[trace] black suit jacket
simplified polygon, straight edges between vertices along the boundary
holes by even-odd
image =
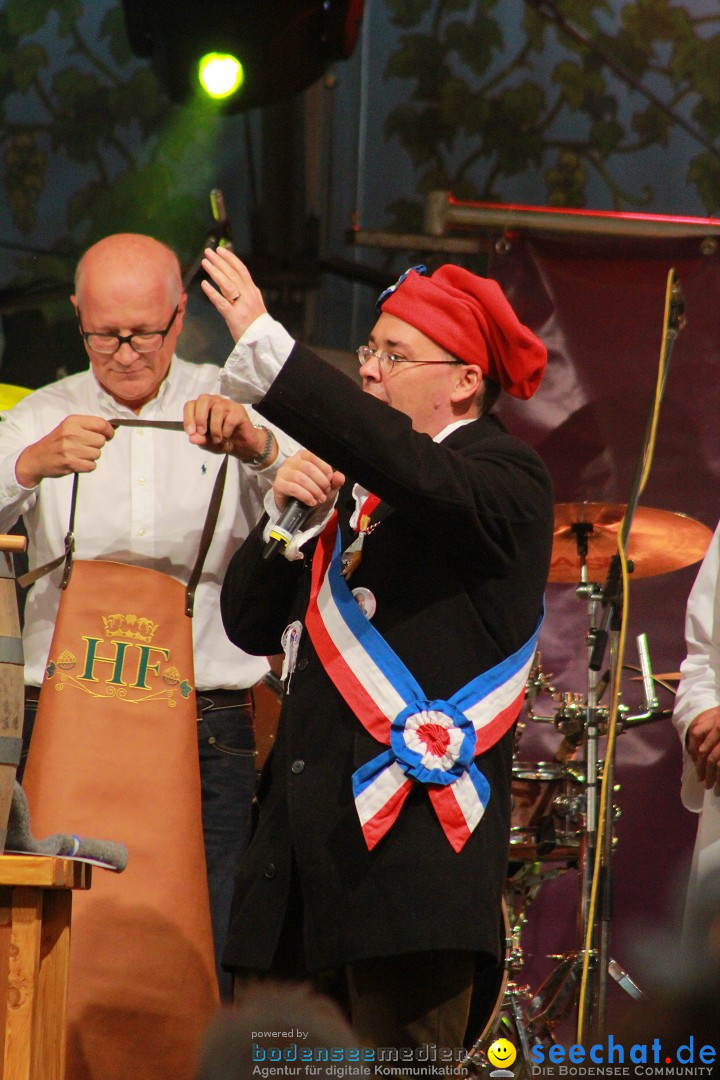
[[[447,698],[472,678],[519,648],[531,636],[540,610],[551,550],[553,497],[546,469],[531,449],[507,434],[492,416],[455,429],[441,444],[413,431],[408,418],[375,399],[298,345],[258,410],[316,453],[384,499],[381,524],[366,537],[362,561],[349,584],[369,588],[378,602],[373,622],[417,679],[428,698]],[[384,749],[361,726],[326,675],[307,634],[303,633],[273,753],[261,785],[259,819],[254,837],[239,869],[226,962],[234,966],[269,970],[285,913],[294,858],[302,891],[305,956],[309,970],[340,966],[359,958],[445,948],[497,953],[500,936],[500,904],[507,863],[512,746],[510,734],[475,761],[490,783],[491,796],[483,818],[461,852],[456,853],[446,839],[422,785],[416,784],[393,827],[372,851],[366,850],[353,800],[351,773]],[[223,617],[230,639],[252,653],[277,653],[283,627],[304,615],[308,599],[312,545],[304,563],[277,558],[262,562],[262,522],[232,561],[222,592]],[[348,484],[337,503],[345,540],[353,502]]]

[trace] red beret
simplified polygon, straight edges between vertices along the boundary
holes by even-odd
[[[402,275],[397,284],[384,292],[378,300],[378,308],[401,319],[420,331],[450,353],[467,363],[477,363],[487,377],[495,380],[512,396],[526,400],[535,392],[545,369],[547,358],[546,348],[533,332],[521,324],[499,286],[494,280],[483,278],[455,265],[445,264],[429,276],[423,276],[424,267],[413,268]]]

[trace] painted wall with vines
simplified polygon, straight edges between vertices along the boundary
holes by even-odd
[[[422,193],[445,187],[461,197],[508,201],[517,177],[532,177],[538,201],[552,206],[656,209],[715,214],[720,204],[720,16],[717,5],[659,0],[610,3],[606,0],[530,0],[516,5],[502,0],[386,0],[398,40],[386,66],[386,77],[403,80],[407,98],[385,118],[385,136],[397,140],[411,158],[416,175],[416,193],[393,203],[397,222],[417,226]],[[687,187],[682,208],[669,206],[664,184],[672,170]]]
[[[444,187],[463,197],[576,207],[633,208],[715,215],[720,205],[720,12],[707,0],[366,0],[365,32],[353,59],[336,67],[325,122],[329,126],[324,254],[346,255],[344,235],[353,211],[360,208],[363,226],[419,229],[425,191]],[[186,263],[194,256],[208,228],[208,190],[220,182],[240,218],[249,207],[245,120],[241,115],[219,118],[168,104],[148,64],[130,56],[119,0],[0,0],[0,287],[37,288],[69,280],[78,253],[98,236],[124,228],[153,233],[175,246]],[[239,220],[240,250],[249,231]]]

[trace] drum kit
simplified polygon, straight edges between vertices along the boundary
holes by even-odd
[[[671,716],[672,708],[661,708],[655,693],[658,685],[673,695],[680,673],[652,674],[645,635],[638,637],[639,668],[624,664],[643,685],[643,709],[635,715],[619,701],[616,685],[608,674],[598,679],[592,657],[601,630],[603,591],[595,582],[604,580],[615,553],[626,508],[623,504],[569,503],[556,505],[549,582],[575,584],[578,597],[588,605],[588,683],[586,693],[557,693],[538,653],[527,680],[524,711],[517,725],[513,766],[509,868],[503,907],[505,930],[505,963],[493,1010],[462,1063],[472,1073],[488,1068],[487,1048],[498,1038],[508,1038],[517,1048],[516,1078],[533,1076],[532,1046],[553,1044],[557,1028],[585,1007],[596,1035],[602,1026],[608,975],[634,998],[643,995],[630,976],[601,947],[602,931],[593,937],[592,921],[596,919],[592,901],[596,848],[604,842],[609,860],[615,840],[613,824],[620,812],[614,800],[613,759],[608,739],[604,760],[600,758],[598,738],[608,735],[612,706],[600,703],[609,682],[618,700],[614,720],[618,733]],[[556,958],[557,964],[535,992],[520,981],[525,960],[521,942],[529,908],[544,883],[572,869],[578,871],[577,947]],[[713,534],[705,525],[680,513],[637,507],[625,547],[634,578],[661,574],[693,564],[703,558]],[[520,738],[527,725],[551,725],[561,738],[551,761],[525,761],[520,758]],[[598,839],[599,793],[606,784],[607,835]],[[590,982],[590,993],[583,996],[583,977]],[[540,712],[540,702],[551,702]]]

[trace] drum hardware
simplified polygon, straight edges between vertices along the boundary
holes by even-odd
[[[533,994],[528,984],[519,984],[516,980],[524,965],[524,960],[521,939],[522,930],[527,921],[527,910],[544,882],[565,872],[565,867],[559,866],[552,867],[536,861],[523,863],[507,878],[503,906],[506,934],[505,975],[495,1009],[464,1058],[459,1064],[458,1073],[466,1070],[484,1076],[486,1069],[491,1067],[487,1055],[487,1050],[494,1040],[501,1037],[509,1038],[519,1050],[519,1069],[515,1072],[516,1080],[529,1080],[533,1076],[532,1069],[531,1048],[539,1041],[530,1035],[526,1020],[527,1009]]]
[[[514,888],[530,890],[514,927],[518,938],[527,920],[527,908],[553,867],[559,874],[576,866],[579,871],[579,939],[588,919],[588,888],[591,877],[594,831],[591,815],[597,816],[599,786],[604,781],[605,767],[598,754],[598,738],[607,734],[611,708],[598,704],[610,680],[610,670],[599,679],[594,671],[588,671],[588,693],[557,692],[539,657],[529,676],[525,705],[525,722],[552,724],[563,738],[552,762],[522,762],[514,759],[509,859],[521,861],[521,871],[513,875]],[[534,995],[515,981],[523,961],[521,948],[515,953],[509,986],[515,996],[505,995],[501,1011],[508,1031],[520,1050],[524,1043],[553,1042],[553,1032],[578,1004],[585,953],[582,947],[557,957],[558,964]],[[646,638],[642,634],[637,642],[645,701],[641,712],[632,712],[628,706],[616,701],[617,730],[621,732],[669,716],[671,711],[660,708],[653,692],[655,684],[650,667]],[[588,600],[588,661],[595,646],[601,592],[587,581],[580,598]],[[608,972],[628,993],[641,992],[614,959],[608,960]],[[622,814],[619,805],[612,799],[608,813],[611,833],[607,848],[610,853],[618,843],[612,827]],[[552,695],[554,710],[544,715],[536,709],[541,693]],[[597,981],[597,957],[593,951],[587,965]],[[575,762],[573,758],[584,743],[583,759]],[[614,794],[620,788],[609,779]]]
[[[582,797],[577,780],[565,765],[554,761],[535,763],[514,762],[512,767],[513,777],[511,791],[511,820],[509,858],[511,862],[519,860],[532,863],[538,860],[565,861],[573,865],[577,864],[580,848],[579,817],[572,821],[576,808],[580,816]]]
[[[523,992],[518,1013],[508,1008],[507,1025],[513,1018],[527,1076],[533,1075],[526,1048],[532,1041],[553,1040],[553,1029],[577,1007],[577,1042],[604,1035],[607,976],[633,996],[640,992],[631,978],[608,954],[612,890],[611,854],[615,843],[613,824],[621,812],[613,800],[615,739],[618,732],[665,717],[670,711],[658,708],[645,640],[637,641],[645,699],[643,711],[633,716],[620,702],[619,681],[624,645],[625,593],[628,571],[637,578],[669,572],[701,560],[713,535],[706,526],[682,514],[637,507],[649,473],[671,346],[683,322],[682,296],[674,269],[668,276],[661,360],[656,391],[628,504],[581,503],[556,505],[549,582],[575,584],[577,597],[587,605],[587,694],[558,694],[553,716],[541,716],[535,709],[540,692],[556,693],[538,663],[527,683],[525,718],[534,722],[553,723],[563,738],[553,764],[562,770],[562,791],[537,764],[534,775],[520,776],[521,766],[516,760],[513,770],[514,814],[518,814],[519,781],[555,784],[521,808],[535,828],[532,844],[510,843],[510,855],[534,856],[543,869],[560,851],[544,852],[546,820],[560,824],[579,870],[578,933],[580,947],[558,958],[558,964],[529,1001]],[[574,790],[567,767],[583,743],[583,771],[576,774]],[[606,686],[610,685],[610,709],[599,708]],[[611,646],[608,671],[600,678],[607,643]],[[600,762],[599,737],[607,735],[605,762]]]
[[[536,1045],[535,1041],[531,1042],[528,1037],[525,1019],[525,1004],[530,995],[530,986],[519,986],[509,981],[503,995],[501,1011],[491,1029],[482,1036],[458,1064],[457,1071],[458,1075],[465,1075],[469,1072],[484,1077],[492,1066],[487,1055],[487,1050],[497,1038],[506,1038],[519,1048],[518,1067],[514,1070],[515,1080],[532,1080],[534,1063],[531,1057],[532,1045]]]
[[[641,990],[627,972],[615,961],[611,960],[608,966],[608,973],[629,995],[637,1000],[641,1000],[644,996]]]
[[[555,695],[555,688],[551,681],[553,677],[552,674],[546,674],[542,669],[542,656],[538,650],[529,673],[526,685],[525,707],[532,719],[532,711],[538,696],[543,694]]]
[[[529,1003],[526,1019],[527,1033],[538,1041],[552,1041],[554,1028],[570,1015],[576,1003],[582,966],[582,952],[574,951],[559,958],[560,962],[543,982],[535,995]]]

